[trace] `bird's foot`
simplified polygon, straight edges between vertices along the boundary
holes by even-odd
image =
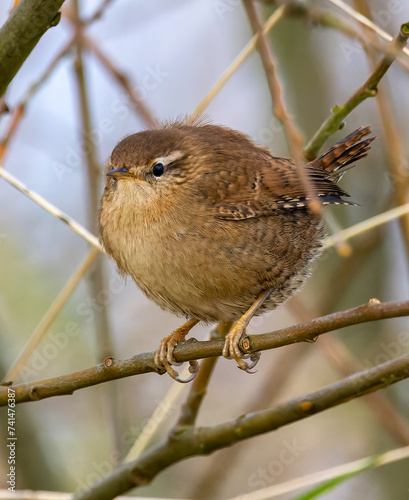
[[[237,363],[239,368],[249,373],[255,373],[255,371],[251,371],[259,361],[261,354],[259,353],[244,354],[240,347],[240,340],[246,333],[246,329],[248,322],[244,316],[235,323],[230,331],[226,336],[223,351],[223,356],[229,359],[233,358]],[[244,360],[249,358],[251,362],[249,363]]]
[[[171,366],[174,365],[178,366],[182,364],[176,361],[173,355],[173,352],[175,348],[179,343],[184,341],[186,336],[189,332],[198,322],[198,320],[192,319],[173,332],[162,340],[159,349],[156,351],[154,361],[159,371],[163,371],[163,369],[175,380],[182,383],[188,383],[194,379],[198,371],[198,362],[195,360],[189,362],[189,372],[192,374],[186,379],[181,379],[178,372]]]
[[[252,370],[256,365],[260,358],[261,354],[257,352],[249,354],[244,354],[240,347],[240,340],[246,333],[246,329],[250,321],[264,302],[268,299],[273,291],[272,288],[259,296],[253,304],[234,324],[230,331],[226,336],[223,351],[223,356],[229,359],[234,358],[240,368],[248,373],[256,373]],[[243,360],[247,359],[250,358],[250,364]]]

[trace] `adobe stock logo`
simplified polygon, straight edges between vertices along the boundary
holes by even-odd
[[[282,448],[279,453],[277,458],[270,461],[265,468],[258,468],[257,471],[251,474],[248,479],[248,485],[255,489],[265,488],[276,482],[278,477],[280,477],[289,466],[294,463],[301,454],[308,449],[304,446],[299,445],[295,437],[291,442],[286,440],[282,441]],[[243,496],[241,500],[245,500],[246,496]]]
[[[374,22],[381,28],[386,29],[394,17],[397,19],[404,9],[404,5],[403,0],[390,0],[382,4],[386,7],[379,10],[370,10],[371,16]],[[358,54],[362,53],[364,49],[361,42],[358,38],[354,38],[350,41],[341,41],[339,45],[347,63],[350,63],[356,53]],[[364,35],[364,38],[370,45],[371,39]]]
[[[237,6],[241,5],[241,0],[213,0],[213,6],[218,16],[221,20],[224,20],[225,16],[226,13],[230,13],[235,10]]]

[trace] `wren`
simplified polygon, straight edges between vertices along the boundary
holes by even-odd
[[[106,186],[102,197],[99,218],[101,239],[106,251],[116,262],[121,273],[130,276],[147,297],[164,309],[178,315],[187,317],[189,321],[163,340],[155,358],[158,369],[165,369],[174,378],[181,381],[171,365],[175,363],[172,353],[176,344],[182,341],[193,326],[199,322],[235,322],[226,337],[223,355],[235,359],[241,369],[248,371],[254,366],[257,358],[249,365],[238,344],[252,316],[274,308],[285,301],[299,289],[309,273],[312,261],[320,254],[324,232],[321,217],[309,209],[307,196],[293,160],[274,156],[268,149],[257,144],[244,134],[226,127],[203,123],[175,122],[131,135],[115,146],[106,168]],[[355,205],[343,199],[348,195],[337,183],[344,172],[356,161],[366,156],[373,138],[364,139],[371,131],[370,126],[359,128],[311,162],[303,165],[315,191],[315,195],[322,204]]]

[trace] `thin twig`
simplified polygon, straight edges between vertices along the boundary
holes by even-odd
[[[6,150],[12,138],[16,131],[21,120],[24,115],[25,108],[21,105],[19,105],[14,109],[13,113],[8,130],[6,131],[4,139],[0,143],[0,162],[4,164],[4,158]]]
[[[372,254],[380,245],[384,238],[386,226],[382,225],[370,231],[366,231],[363,235],[355,240],[353,246],[343,241],[343,246],[348,245],[351,251],[339,259],[339,264],[332,274],[326,278],[326,283],[336,283],[336,287],[332,287],[331,295],[326,288],[321,290],[321,296],[316,300],[319,305],[319,314],[326,314],[337,309],[337,305],[348,287],[358,276],[368,262]],[[336,245],[337,251],[339,251],[338,245]]]
[[[243,408],[239,410],[240,414],[246,414],[264,409],[270,406],[277,400],[279,395],[285,394],[290,384],[294,383],[294,378],[299,376],[300,370],[302,370],[301,363],[307,359],[306,352],[307,345],[303,344],[296,348],[278,350],[279,355],[269,367],[265,367],[267,371],[263,375],[263,381],[257,385],[257,391],[253,394],[247,395],[243,402]],[[196,479],[191,489],[188,493],[188,498],[215,498],[217,494],[222,488],[224,483],[228,481],[233,473],[241,464],[243,460],[243,454],[249,453],[245,447],[238,448],[228,448],[214,457],[206,470],[204,470],[202,475]]]
[[[324,241],[323,249],[327,249],[338,244],[338,243],[352,238],[371,229],[378,227],[393,220],[404,216],[409,213],[409,203],[389,210],[373,217],[365,220],[328,237]]]
[[[199,372],[192,383],[186,400],[181,408],[178,422],[176,423],[175,430],[188,426],[194,426],[195,424],[200,407],[207,392],[207,387],[209,382],[218,358],[216,357],[211,357],[201,361]],[[233,323],[228,323],[221,323],[212,331],[211,336],[212,339],[223,339],[228,333]]]
[[[243,351],[249,353],[267,348],[277,347],[297,342],[304,341],[310,342],[316,340],[318,336],[329,331],[334,330],[369,321],[373,321],[390,317],[395,317],[406,316],[409,309],[409,300],[403,301],[385,303],[381,303],[376,299],[371,299],[368,303],[342,312],[333,313],[329,315],[320,317],[314,320],[281,330],[264,334],[254,335],[248,335],[241,340],[240,346]],[[393,316],[388,316],[393,312]]]
[[[74,16],[74,22],[76,37],[76,52],[74,62],[74,68],[75,78],[77,85],[79,101],[81,128],[81,133],[83,137],[88,138],[92,137],[92,127],[89,101],[89,97],[83,60],[83,26],[79,17],[78,6],[78,0],[73,0],[72,4]],[[94,140],[89,140],[85,153],[85,159],[87,168],[88,186],[88,225],[91,230],[95,230],[99,200],[100,175],[102,170],[98,164],[96,146]],[[98,349],[98,359],[104,359],[108,356],[113,354],[113,346],[108,321],[108,315],[105,300],[100,305],[99,313],[95,319],[95,326],[98,337],[97,347]],[[90,279],[91,296],[96,297],[105,287],[102,265],[102,261],[98,258]]]
[[[2,114],[6,114],[10,112],[10,110],[5,100],[5,96],[3,95],[4,96],[0,97],[0,118]]]
[[[170,412],[174,409],[176,401],[182,392],[187,389],[186,384],[177,383],[173,383],[170,389],[165,396],[159,403],[147,422],[126,456],[123,461],[125,462],[129,462],[139,457],[145,449],[162,423],[166,420]],[[190,374],[187,366],[183,372],[182,370],[181,377],[183,380]]]
[[[332,10],[320,8],[315,6],[310,3],[304,3],[297,0],[289,0],[286,4],[286,15],[294,17],[304,17],[311,21],[315,24],[319,24],[324,27],[332,28],[360,42],[364,48],[369,46],[382,54],[391,54],[390,45],[380,41],[375,37],[369,37],[364,33],[356,28],[350,21],[349,18],[345,19],[337,14]],[[409,58],[401,54],[397,58],[395,62],[409,72]],[[387,33],[387,41],[394,39]],[[372,28],[367,29],[373,34]],[[409,54],[406,48],[403,50]]]
[[[126,75],[117,68],[114,64],[101,50],[94,42],[93,40],[84,34],[83,39],[84,43],[87,47],[97,58],[106,69],[125,91],[129,99],[135,110],[141,117],[148,127],[154,127],[157,125],[157,121],[151,111],[141,98],[137,96],[133,89],[134,85],[132,85]]]
[[[78,20],[76,26],[76,48],[74,62],[74,70],[78,93],[81,130],[81,134],[84,138],[88,138],[92,137],[92,129],[91,118],[89,108],[88,96],[83,59],[82,38],[83,34],[80,20]],[[95,143],[92,139],[87,140],[87,147],[84,155],[87,167],[88,185],[88,206],[89,228],[95,230],[96,213],[98,205],[98,192],[101,169],[98,164]],[[74,0],[72,4],[75,13],[77,11],[77,0]]]
[[[72,230],[83,238],[89,243],[102,252],[104,252],[103,248],[96,237],[85,228],[69,216],[60,210],[41,196],[28,188],[20,181],[4,169],[0,167],[0,176],[10,184],[49,213],[69,226],[71,230]]]
[[[73,13],[73,23],[75,31],[75,44],[76,48],[74,62],[74,75],[77,86],[79,105],[80,125],[81,133],[84,138],[91,138],[93,129],[90,111],[89,92],[87,87],[86,72],[83,61],[84,43],[84,26],[79,15],[79,0],[72,0],[71,4]],[[95,230],[97,218],[99,199],[100,176],[103,171],[98,164],[95,141],[89,139],[85,154],[85,158],[88,181],[88,225],[91,230]],[[108,423],[108,435],[110,434],[112,442],[112,449],[120,453],[121,449],[121,443],[119,427],[119,404],[118,393],[112,385],[107,385],[101,395],[101,401],[105,409],[105,413]],[[111,332],[109,326],[107,306],[106,301],[101,301],[98,314],[94,318],[94,325],[96,340],[97,359],[101,360],[109,356],[114,356],[114,351]],[[91,297],[99,297],[106,288],[105,278],[103,273],[102,260],[98,258],[88,281]]]
[[[316,340],[318,336],[328,332],[349,326],[377,320],[398,317],[409,316],[409,301],[382,303],[373,298],[369,303],[343,311],[335,313],[304,323],[268,333],[256,335],[247,335],[240,342],[241,349],[248,353],[270,349],[303,341],[311,342]],[[109,358],[99,365],[77,372],[58,377],[10,387],[15,391],[16,403],[35,401],[55,396],[72,394],[74,391],[109,381],[149,372],[158,372],[154,360],[155,352],[150,352],[137,355],[122,361]],[[221,356],[224,344],[224,340],[212,340],[208,341],[184,342],[176,346],[174,353],[176,361],[180,362],[216,356]],[[7,391],[8,387],[0,386],[0,406],[7,405]]]
[[[364,401],[368,406],[385,429],[394,439],[401,444],[409,445],[409,422],[394,403],[386,393],[375,393],[367,396]],[[323,336],[320,347],[332,364],[342,376],[348,376],[364,368],[363,364],[353,354],[346,346],[343,342],[334,337],[328,336]]]
[[[218,449],[224,448],[246,439],[269,432],[351,400],[388,386],[409,377],[409,353],[393,360],[334,383],[315,391],[274,406],[269,409],[242,416],[219,424],[206,427],[187,427],[171,435],[145,452],[138,460],[122,465],[97,483],[75,495],[74,500],[109,500],[136,487],[145,485],[166,468],[190,456],[207,455]]]
[[[112,2],[112,0],[103,0],[100,5],[92,15],[88,18],[83,21],[83,25],[88,25],[99,19],[104,15],[106,10]]]
[[[385,145],[384,149],[387,156],[395,200],[398,206],[405,204],[408,200],[408,196],[409,174],[405,168],[408,164],[402,133],[392,112],[393,106],[392,98],[389,86],[386,81],[382,89],[377,94],[376,101],[381,119]],[[409,264],[409,216],[399,218],[401,231],[406,250],[406,259]],[[360,10],[364,12],[368,19],[371,15],[367,0],[355,0],[355,4]],[[367,50],[366,55],[373,70],[376,66],[376,59],[373,53]],[[367,35],[375,40],[376,35],[371,32]]]
[[[376,96],[378,84],[393,62],[398,52],[406,45],[409,34],[409,22],[401,26],[400,31],[398,35],[391,44],[391,49],[392,47],[396,55],[385,55],[379,63],[374,71],[363,85],[355,91],[353,95],[342,104],[333,108],[330,115],[323,123],[313,137],[308,143],[303,151],[304,157],[308,160],[312,160],[317,156],[318,152],[330,135],[336,132],[342,127],[343,121],[353,110],[367,98]]]
[[[260,500],[271,499],[282,495],[286,493],[291,493],[299,489],[335,479],[339,479],[355,475],[365,470],[375,468],[409,458],[409,445],[380,454],[371,456],[334,467],[304,476],[252,492],[245,495],[245,500]],[[244,500],[242,495],[228,500]]]
[[[256,48],[257,45],[258,35],[254,35],[253,37],[242,50],[213,86],[206,96],[202,100],[191,115],[193,121],[201,116],[210,103],[229,79],[239,68],[252,53]],[[285,6],[283,5],[276,9],[263,26],[263,35],[267,34],[272,28],[285,14]]]
[[[369,406],[381,423],[386,429],[400,444],[409,445],[409,424],[389,399],[386,393],[379,392],[366,396],[363,402]],[[365,368],[362,364],[346,346],[341,340],[331,335],[324,335],[320,340],[318,346],[324,354],[330,361],[339,374],[345,377],[357,372]],[[310,321],[314,316],[310,309],[303,306],[299,300],[292,300],[290,303],[291,310],[295,311],[297,316],[300,321]],[[321,309],[320,314],[325,313],[325,309]]]
[[[34,350],[42,339],[47,331],[58,315],[66,302],[92,264],[100,253],[98,249],[92,248],[80,266],[51,305],[30,337],[27,341],[21,353],[16,360],[7,373],[4,378],[5,381],[14,381]]]
[[[390,42],[394,39],[390,34],[385,31],[366,17],[348,5],[342,0],[328,0],[328,1],[342,10],[366,27],[370,29],[386,41]],[[408,56],[409,56],[409,49],[403,47],[402,52]]]
[[[176,425],[176,428],[182,428],[188,426],[194,426],[200,406],[207,391],[207,387],[216,364],[218,357],[211,357],[201,361],[199,371],[191,385],[187,398],[181,407],[179,420]]]
[[[321,213],[321,205],[317,198],[313,184],[307,173],[301,157],[301,151],[303,144],[303,137],[292,121],[286,110],[282,88],[276,70],[276,63],[273,56],[271,48],[266,35],[264,35],[262,21],[259,11],[255,7],[254,0],[243,0],[251,26],[254,32],[258,36],[257,43],[257,47],[261,58],[270,92],[273,106],[273,113],[283,127],[290,153],[291,158],[294,160],[298,176],[304,189],[311,211],[315,213]]]
[[[39,79],[33,84],[32,84],[19,103],[14,107],[12,119],[4,138],[0,144],[0,164],[4,161],[5,152],[21,121],[24,116],[29,100],[33,97],[36,92],[52,73],[59,63],[70,51],[74,41],[73,37],[54,58]]]
[[[74,45],[75,39],[74,35],[63,48],[56,55],[51,61],[48,66],[40,77],[29,87],[21,101],[20,104],[26,106],[28,102],[33,96],[52,74],[52,73],[56,68],[63,58],[70,53]]]

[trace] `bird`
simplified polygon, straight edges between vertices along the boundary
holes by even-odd
[[[186,318],[187,322],[163,339],[155,355],[155,362],[159,373],[166,372],[180,382],[190,381],[197,373],[197,363],[191,362],[191,376],[183,381],[173,366],[176,362],[173,356],[174,347],[184,340],[191,329],[199,322],[233,324],[225,339],[223,354],[226,358],[234,358],[241,369],[250,372],[259,358],[258,352],[248,363],[239,344],[252,317],[273,309],[284,302],[300,288],[310,273],[312,261],[320,255],[325,231],[321,215],[311,210],[310,203],[314,198],[324,205],[357,205],[346,199],[349,195],[337,184],[345,171],[367,155],[374,137],[366,138],[372,131],[370,126],[360,127],[311,162],[301,164],[312,185],[313,193],[307,192],[293,159],[274,156],[268,148],[258,144],[245,134],[222,125],[186,119],[161,124],[128,136],[114,148],[105,168],[106,181],[98,216],[101,242],[107,254],[114,259],[121,274],[130,276],[145,295],[163,309]]]

